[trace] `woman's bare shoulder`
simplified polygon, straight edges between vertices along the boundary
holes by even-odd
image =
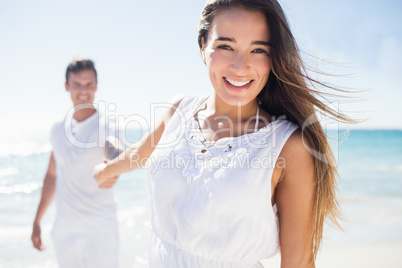
[[[304,180],[312,180],[314,176],[313,177],[314,163],[314,157],[312,153],[312,149],[310,144],[300,129],[296,129],[288,139],[283,148],[280,155],[281,158],[284,159],[285,163],[283,172],[284,178],[288,177],[288,179],[293,180],[293,178],[300,179],[300,177],[304,177]]]
[[[311,153],[312,148],[306,137],[305,137],[300,129],[296,129],[291,135],[286,142],[281,152],[281,156],[287,158],[285,159],[290,159],[295,160],[299,159],[300,161],[304,159],[304,160],[308,161],[309,160],[313,160],[313,156]]]

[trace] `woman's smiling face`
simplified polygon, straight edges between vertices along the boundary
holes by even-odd
[[[201,48],[203,59],[206,64],[211,82],[215,90],[215,94],[222,100],[229,105],[235,106],[247,104],[254,100],[266,84],[268,80],[272,65],[270,53],[270,33],[268,24],[266,18],[262,13],[255,11],[249,11],[239,8],[235,8],[222,11],[216,15],[209,31],[207,41],[203,40]]]

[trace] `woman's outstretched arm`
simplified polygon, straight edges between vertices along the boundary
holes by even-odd
[[[159,142],[166,127],[175,112],[183,97],[176,97],[172,105],[165,113],[160,121],[155,128],[145,135],[139,142],[135,143],[117,157],[106,163],[102,163],[96,166],[94,170],[94,176],[100,188],[111,188],[114,184],[120,174],[128,172],[144,166]]]

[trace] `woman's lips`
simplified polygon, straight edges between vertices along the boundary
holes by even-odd
[[[229,89],[237,91],[240,91],[248,89],[250,87],[254,80],[249,80],[241,81],[229,79],[225,77],[223,78],[226,85]]]

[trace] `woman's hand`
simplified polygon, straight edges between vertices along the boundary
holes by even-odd
[[[107,161],[104,161],[104,162],[95,166],[94,171],[94,177],[97,182],[99,186],[99,188],[101,188],[105,189],[113,187],[119,176],[109,176],[105,170],[105,169],[107,166]]]

